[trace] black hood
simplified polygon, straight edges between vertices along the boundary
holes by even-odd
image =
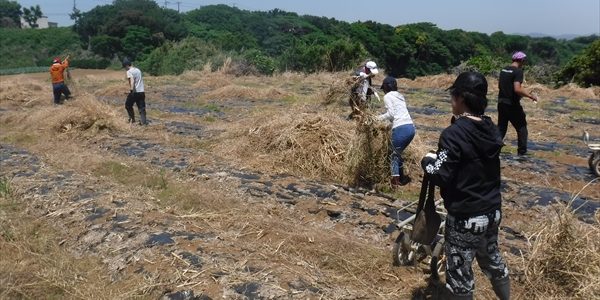
[[[467,117],[461,117],[456,121],[455,125],[460,127],[466,135],[473,143],[471,144],[474,148],[473,150],[479,154],[483,158],[493,159],[498,156],[503,144],[502,139],[500,136],[498,128],[493,122],[490,117],[483,116],[481,121],[474,120]]]

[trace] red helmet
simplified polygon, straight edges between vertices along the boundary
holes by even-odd
[[[53,59],[53,63],[61,63],[61,61],[60,57],[56,57]]]

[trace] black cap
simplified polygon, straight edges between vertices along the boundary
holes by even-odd
[[[486,78],[481,74],[477,72],[462,72],[456,79],[452,86],[446,90],[463,92],[464,91],[469,92],[481,97],[486,97],[488,90],[488,84]]]
[[[380,89],[384,89],[384,86],[386,86],[391,90],[397,90],[397,82],[395,78],[391,76],[386,76],[380,88]]]
[[[131,62],[128,58],[125,58],[122,62],[122,66],[124,67],[131,66],[132,63]]]

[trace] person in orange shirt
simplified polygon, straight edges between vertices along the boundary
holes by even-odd
[[[61,104],[60,100],[61,94],[64,94],[66,99],[70,98],[71,93],[70,91],[64,82],[64,71],[69,67],[68,55],[62,63],[60,57],[53,58],[53,63],[50,68],[50,72],[52,81],[54,98],[54,104]]]

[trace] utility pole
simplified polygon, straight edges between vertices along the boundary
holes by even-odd
[[[183,2],[180,1],[175,2],[177,3],[177,10],[179,14],[180,12],[180,4]]]
[[[164,4],[163,8],[167,8],[167,6],[169,3],[169,1],[165,0],[164,3]]]

